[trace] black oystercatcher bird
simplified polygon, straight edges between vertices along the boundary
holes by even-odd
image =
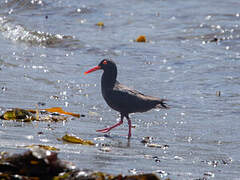
[[[126,117],[128,121],[129,128],[128,137],[129,139],[131,136],[131,121],[129,117],[129,113],[144,112],[156,108],[169,109],[168,105],[165,103],[166,99],[162,99],[150,96],[145,95],[139,92],[121,84],[116,80],[117,76],[117,66],[113,61],[108,59],[103,59],[99,64],[99,65],[85,72],[84,75],[94,71],[102,69],[104,71],[102,77],[101,81],[101,85],[102,95],[109,106],[116,111],[120,112],[121,117],[120,121],[116,124],[110,127],[96,131],[105,133],[118,126],[123,123],[123,118]]]

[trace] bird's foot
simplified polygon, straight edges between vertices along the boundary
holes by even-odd
[[[106,128],[102,129],[96,130],[98,132],[106,133],[110,131],[112,129],[110,128]]]
[[[122,118],[118,123],[110,127],[98,130],[95,131],[100,132],[104,133],[108,132],[112,129],[122,124],[123,122]]]

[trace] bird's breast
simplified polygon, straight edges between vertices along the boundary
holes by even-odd
[[[114,91],[110,88],[106,88],[102,89],[102,95],[107,104],[113,109],[117,111],[122,112],[123,110],[123,108],[121,108],[119,103],[119,99],[118,97],[114,95]]]

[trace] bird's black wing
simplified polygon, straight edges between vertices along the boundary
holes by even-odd
[[[117,82],[113,89],[113,91],[109,94],[109,98],[110,98],[116,101],[111,101],[111,104],[109,104],[112,108],[118,111],[127,113],[140,112],[144,112],[156,107],[161,108],[165,108],[164,106],[165,104],[163,99],[156,98],[151,96],[147,96],[140,92],[123,85]]]

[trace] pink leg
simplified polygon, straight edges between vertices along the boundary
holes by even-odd
[[[131,121],[128,115],[126,117],[128,121],[129,128],[128,139],[130,139],[131,135]]]
[[[101,130],[97,130],[95,131],[100,132],[104,133],[108,132],[112,129],[122,124],[123,122],[123,117],[125,117],[121,115],[121,120],[116,124],[108,128],[100,129]]]

